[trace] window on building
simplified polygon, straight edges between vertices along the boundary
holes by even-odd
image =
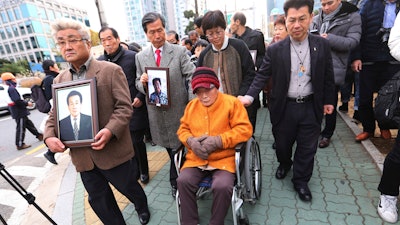
[[[9,45],[7,44],[5,44],[6,52],[9,54],[11,54],[11,49]]]
[[[38,12],[36,6],[28,3],[26,4],[22,4],[20,7],[22,14],[23,18],[30,18],[33,14],[34,16],[38,15]]]
[[[39,48],[38,47],[38,43],[37,45],[36,37],[30,37],[30,41],[33,49]]]
[[[35,52],[36,60],[36,62],[40,62],[43,61],[43,53],[41,52]]]
[[[15,17],[13,13],[13,10],[12,9],[8,9],[7,12],[10,22],[11,22],[15,21]]]
[[[5,55],[4,47],[1,45],[0,46],[0,53],[1,55]]]
[[[18,46],[20,51],[23,52],[24,50],[24,49],[23,45],[21,41],[18,41]]]
[[[7,26],[6,29],[6,31],[8,38],[12,38],[13,37],[12,30],[10,26]]]
[[[7,15],[5,11],[2,11],[1,14],[1,16],[3,23],[8,23],[9,22],[8,19]]]
[[[21,15],[20,9],[17,7],[14,8],[14,13],[17,20],[20,20],[22,18]]]
[[[14,53],[18,52],[18,51],[17,47],[15,43],[11,43],[11,46]]]
[[[66,18],[70,18],[70,14],[65,12],[64,11],[64,15],[62,15]]]
[[[2,39],[6,39],[6,37],[4,29],[0,29],[0,34]]]
[[[50,24],[46,22],[43,22],[43,29],[44,33],[49,34],[51,34],[51,31]]]
[[[24,24],[22,23],[20,23],[18,24],[21,35],[25,35],[26,34],[26,30]]]
[[[32,49],[31,48],[31,44],[30,46],[29,40],[24,40],[25,48],[28,50]]]
[[[12,28],[14,36],[17,37],[19,36],[18,28],[17,25],[13,25]]]
[[[47,9],[47,12],[48,18],[50,21],[54,21],[55,19],[54,11],[51,9]]]
[[[32,34],[33,32],[33,30],[32,25],[30,21],[26,21],[25,23],[27,30],[28,34]]]
[[[40,7],[38,7],[38,14],[41,19],[47,20],[47,16],[46,11],[44,8]]]
[[[34,55],[29,55],[29,61],[31,62],[35,62],[35,58]]]

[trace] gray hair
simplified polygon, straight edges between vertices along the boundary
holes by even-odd
[[[58,32],[64,30],[69,29],[73,29],[78,31],[82,38],[83,39],[90,41],[91,39],[90,31],[88,27],[84,24],[83,23],[76,20],[71,19],[67,18],[57,19],[54,23],[51,24],[52,35],[55,40],[56,40],[57,37],[56,36]]]
[[[166,22],[164,17],[159,13],[155,12],[149,12],[144,15],[142,19],[142,27],[145,33],[147,33],[147,25],[148,23],[152,23],[159,19],[161,20],[163,28],[165,28],[165,26]]]

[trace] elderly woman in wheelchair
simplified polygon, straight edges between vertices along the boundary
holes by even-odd
[[[253,131],[246,110],[239,100],[233,96],[221,93],[218,89],[220,85],[218,78],[212,68],[200,67],[193,73],[192,84],[193,93],[198,97],[189,102],[181,119],[181,124],[177,132],[178,137],[188,150],[177,181],[181,209],[182,224],[199,224],[199,220],[196,193],[199,187],[198,185],[205,176],[211,175],[212,179],[211,189],[213,194],[213,201],[211,212],[210,225],[220,225],[224,224],[224,219],[231,203],[231,199],[235,181],[235,146],[250,139]]]

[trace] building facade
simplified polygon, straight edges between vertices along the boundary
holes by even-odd
[[[52,0],[0,0],[0,58],[15,62],[21,60],[26,60],[33,63],[39,63],[47,59],[51,59],[59,62],[63,60],[58,51],[51,35],[50,23],[56,19],[61,18],[71,18],[82,22],[90,27],[88,16],[86,11],[63,3]]]

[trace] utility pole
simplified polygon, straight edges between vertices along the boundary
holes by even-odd
[[[198,2],[199,1],[195,0],[195,17],[196,19],[199,15],[198,10]]]
[[[105,27],[108,26],[108,22],[107,24],[105,15],[101,1],[102,0],[95,0],[95,2],[97,9],[98,13],[101,26],[101,27]]]

